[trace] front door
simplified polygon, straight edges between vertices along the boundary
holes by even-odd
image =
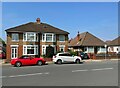
[[[11,59],[17,58],[18,56],[18,47],[11,47]]]

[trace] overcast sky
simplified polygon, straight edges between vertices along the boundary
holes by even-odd
[[[9,28],[13,27],[30,22],[35,22],[38,17],[41,19],[41,22],[46,23],[47,23],[61,29],[69,32],[69,38],[74,38],[77,34],[78,30],[80,33],[88,31],[97,37],[100,38],[105,41],[108,40],[112,40],[118,37],[118,3],[116,2],[75,2],[44,2],[46,3],[40,2],[3,2],[2,5],[2,36],[0,36],[1,37],[6,40],[5,30]]]

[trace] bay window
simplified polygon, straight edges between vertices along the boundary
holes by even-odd
[[[23,45],[23,55],[38,55],[38,45]]]

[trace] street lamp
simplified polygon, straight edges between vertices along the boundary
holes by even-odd
[[[106,55],[107,51],[106,47],[107,49],[107,45],[106,44],[104,45],[105,49],[105,61],[106,59]]]

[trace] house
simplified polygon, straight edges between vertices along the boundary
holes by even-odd
[[[0,60],[2,57],[2,49],[3,45],[1,37],[0,39],[0,57],[1,55]]]
[[[120,35],[119,37],[111,41],[106,41],[106,42],[108,46],[108,52],[111,53],[116,53],[116,54],[120,52]]]
[[[75,52],[75,51],[79,51],[77,52],[81,51],[87,53],[94,53],[92,54],[105,53],[106,51],[106,50],[104,46],[105,46],[105,42],[95,36],[88,32],[86,32],[79,34],[79,31],[77,35],[73,40],[72,38],[69,42],[69,49]]]
[[[5,59],[6,57],[5,58],[6,49],[6,45],[4,41],[0,38],[0,59]]]
[[[9,60],[11,59],[22,56],[23,55],[29,55],[36,56],[40,57],[41,55],[45,55],[50,52],[47,52],[46,50],[49,46],[53,47],[54,53],[58,52],[59,51],[65,51],[65,53],[68,49],[68,35],[69,33],[65,31],[58,28],[57,28],[45,23],[42,23],[40,20],[40,18],[38,18],[37,17],[36,22],[31,22],[24,24],[5,30],[7,34],[7,61],[11,61]]]

